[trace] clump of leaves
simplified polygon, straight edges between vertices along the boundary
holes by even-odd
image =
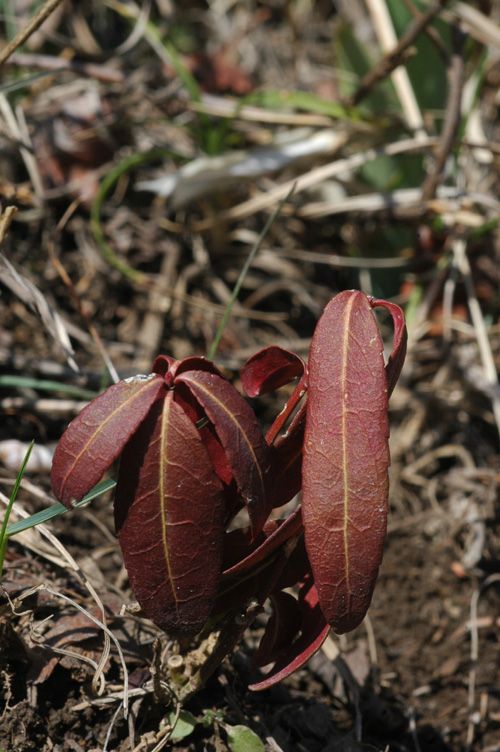
[[[403,313],[396,305],[351,290],[338,294],[326,307],[313,336],[307,367],[297,355],[272,345],[256,354],[245,365],[240,376],[246,395],[252,398],[298,380],[289,400],[265,436],[250,405],[209,359],[194,356],[178,361],[162,354],[154,361],[152,374],[120,381],[91,402],[69,426],[57,446],[51,474],[55,495],[68,507],[82,498],[119,456],[120,466],[114,504],[117,533],[133,591],[146,616],[168,632],[186,637],[244,612],[250,601],[272,603],[272,613],[254,660],[257,666],[274,664],[264,679],[251,687],[256,690],[270,686],[303,665],[321,645],[331,628],[339,634],[353,629],[363,620],[370,603],[382,555],[388,508],[388,398],[398,378],[405,357],[406,335]],[[373,310],[380,305],[391,313],[394,326],[393,351],[385,365],[382,340]],[[302,504],[282,520],[272,512],[292,499],[302,487]],[[248,527],[236,527],[231,524],[242,509],[248,510]]]

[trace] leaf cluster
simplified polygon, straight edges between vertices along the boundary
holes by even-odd
[[[220,659],[235,645],[250,603],[255,614],[268,599],[273,610],[254,659],[256,666],[273,665],[264,679],[250,687],[259,691],[280,680],[304,664],[321,645],[331,627],[339,634],[357,627],[369,607],[381,559],[386,526],[388,486],[388,398],[399,376],[405,355],[406,331],[402,311],[396,305],[347,290],[329,302],[316,328],[307,365],[295,354],[273,345],[255,354],[242,368],[241,381],[247,397],[256,397],[296,380],[292,395],[265,436],[251,406],[210,360],[196,355],[179,361],[165,355],[157,356],[151,374],[120,381],[91,402],[69,426],[57,446],[52,469],[52,486],[57,497],[68,508],[84,497],[116,459],[121,458],[114,502],[116,529],[132,589],[146,616],[169,633],[189,638],[209,628],[227,630],[218,652]],[[394,325],[393,351],[385,365],[383,344],[373,310],[380,305],[391,313]],[[274,511],[291,501],[302,488],[302,503],[284,518]]]

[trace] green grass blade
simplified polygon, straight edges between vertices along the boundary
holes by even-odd
[[[18,493],[20,486],[23,477],[35,442],[32,440],[27,450],[21,466],[16,478],[12,492],[11,492],[0,531],[0,578],[2,574],[6,548],[9,535],[8,530],[8,523],[12,509]]]
[[[8,536],[13,536],[38,525],[60,516],[71,511],[61,503],[57,502],[25,519],[19,521],[9,526],[6,531]],[[116,486],[116,481],[112,479],[108,479],[99,483],[82,499],[74,504],[74,509],[85,506],[92,500]]]
[[[0,93],[6,95],[22,89],[43,78],[56,75],[57,71],[42,71],[8,83],[0,84]]]
[[[164,158],[179,159],[180,155],[170,150],[164,149],[153,149],[143,153],[134,154],[124,159],[114,167],[110,171],[101,182],[91,208],[90,219],[90,226],[91,232],[103,258],[109,265],[116,269],[131,282],[139,284],[147,284],[149,280],[147,275],[133,268],[119,257],[107,242],[101,221],[101,214],[103,206],[109,194],[121,176],[138,167],[149,162]]]
[[[77,386],[65,384],[57,381],[18,376],[14,374],[0,375],[0,388],[30,388],[39,391],[58,392],[73,397],[84,400],[90,400],[95,398],[99,392],[84,389]]]
[[[239,275],[232,292],[230,299],[227,304],[221,321],[217,329],[216,333],[207,353],[208,359],[213,359],[217,351],[222,335],[231,315],[235,303],[246,275],[267,234],[279,215],[284,204],[289,200],[295,189],[295,183],[291,189],[278,205],[276,209],[268,219],[264,227],[257,240],[253,246]]]
[[[313,114],[324,115],[335,119],[361,123],[364,119],[362,111],[356,107],[346,108],[341,103],[323,98],[310,92],[295,90],[280,90],[266,89],[252,93],[243,99],[242,104],[252,104],[265,109],[284,110],[299,110]]]

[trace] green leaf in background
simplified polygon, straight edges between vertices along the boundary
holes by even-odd
[[[420,107],[424,110],[432,109],[441,111],[445,108],[447,97],[447,78],[446,69],[441,56],[436,47],[426,34],[420,34],[413,45],[418,53],[408,61],[406,65],[411,83]],[[387,5],[390,12],[397,36],[401,38],[414,18],[402,0],[386,0]],[[437,30],[448,52],[451,50],[449,25],[437,19],[432,24],[433,28]],[[428,8],[428,4],[419,0],[415,0],[415,4],[421,12]]]
[[[337,69],[344,73],[339,75],[339,85],[341,96],[348,97],[355,91],[364,75],[373,68],[374,63],[368,50],[362,43],[348,24],[341,24],[338,29],[334,42],[335,61]],[[411,187],[420,183],[424,175],[421,155],[401,155],[401,157],[380,157],[367,163],[359,172],[361,178],[370,186],[380,191],[390,191],[400,187]],[[373,92],[359,105],[359,110],[370,114],[376,118],[382,118],[400,112],[399,102],[390,79],[387,79],[374,88]]]
[[[216,710],[208,709],[203,711],[203,715],[200,719],[200,723],[207,728],[211,726],[216,722],[222,723],[224,719],[224,714],[222,710]]]
[[[348,24],[340,24],[334,39],[335,66],[345,75],[339,75],[339,82],[340,94],[344,97],[348,97],[354,93],[364,75],[373,68],[374,63],[365,45],[360,42],[353,29]],[[400,111],[399,103],[394,89],[390,80],[385,80],[372,91],[363,101],[359,108],[367,111],[373,115],[382,116]]]
[[[297,90],[281,90],[265,89],[253,93],[247,96],[242,100],[242,104],[252,104],[266,109],[285,110],[299,110],[313,114],[329,116],[336,119],[357,121],[361,119],[357,108],[346,109],[343,105],[338,102],[320,97],[314,93]]]
[[[229,726],[224,726],[228,739],[228,745],[231,752],[265,752],[265,747],[258,735],[245,725],[241,725]]]
[[[170,736],[170,742],[177,742],[186,738],[191,734],[192,734],[198,724],[198,720],[189,711],[181,710],[178,716],[175,711],[169,713],[166,720],[170,725],[175,724],[172,732]]]

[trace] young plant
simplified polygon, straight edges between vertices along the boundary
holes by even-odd
[[[331,627],[338,634],[354,629],[363,619],[370,603],[382,555],[388,509],[388,399],[402,368],[406,346],[406,328],[400,307],[350,290],[337,295],[325,309],[313,336],[307,367],[296,354],[271,346],[252,356],[241,371],[243,389],[252,398],[299,379],[291,397],[264,437],[251,406],[209,360],[195,356],[178,361],[160,354],[150,374],[120,381],[91,402],[69,426],[57,446],[52,471],[54,494],[69,508],[85,495],[119,456],[120,464],[114,504],[117,533],[132,589],[146,616],[168,632],[186,637],[237,619],[250,603],[270,601],[273,610],[255,657],[255,665],[274,665],[264,679],[251,687],[255,691],[270,686],[302,666],[321,645]],[[373,309],[380,306],[391,312],[394,326],[393,351],[385,365],[383,345]],[[272,512],[292,499],[302,487],[302,505],[282,520]],[[234,517],[245,508],[249,525],[235,528]]]

